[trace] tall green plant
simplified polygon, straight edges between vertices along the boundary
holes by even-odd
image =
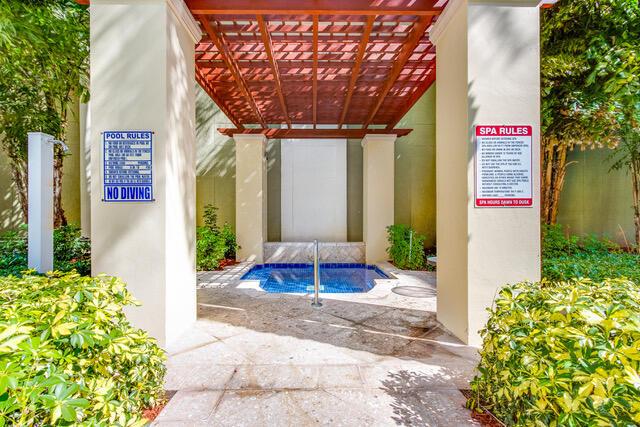
[[[88,14],[86,9],[72,0],[0,0],[0,95],[0,141],[3,150],[10,162],[14,184],[17,189],[24,219],[27,223],[27,131],[41,131],[52,135],[59,140],[65,141],[70,117],[69,105],[73,100],[86,95],[88,84],[88,63],[89,45]],[[66,221],[61,199],[63,152],[56,145],[54,163],[54,221],[56,226],[65,225]]]
[[[236,241],[236,237],[230,225],[226,222],[221,229],[218,224],[218,208],[208,203],[204,208],[204,213],[203,217],[205,226],[197,228],[197,238],[196,247],[197,251],[196,258],[197,270],[214,270],[219,268],[221,262],[225,259],[231,259],[235,257],[238,246]]]
[[[612,147],[617,145],[620,139],[620,113],[630,98],[637,95],[640,89],[639,65],[640,33],[639,25],[640,7],[636,0],[560,0],[555,6],[541,11],[541,62],[542,168],[541,211],[543,222],[556,223],[560,195],[562,190],[567,168],[567,152],[574,147]]]
[[[611,157],[613,170],[626,170],[631,179],[632,189],[632,204],[635,232],[635,239],[636,251],[640,252],[640,126],[633,128],[634,120],[629,120],[623,128],[621,143],[614,151]]]
[[[395,266],[401,269],[421,269],[425,267],[425,253],[424,246],[425,236],[419,234],[406,225],[400,224],[388,226],[387,231],[389,245],[387,252]]]

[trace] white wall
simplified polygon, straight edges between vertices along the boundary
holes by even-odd
[[[343,242],[347,240],[347,139],[282,139],[281,144],[281,227],[282,241],[311,241],[315,239],[330,242]]]

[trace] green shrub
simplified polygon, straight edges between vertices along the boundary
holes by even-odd
[[[197,240],[196,245],[197,253],[197,257],[196,261],[198,270],[204,271],[217,269],[224,258],[227,251],[227,248],[224,237],[217,231],[215,231],[207,227],[199,227],[197,230]]]
[[[591,235],[580,237],[573,235],[565,235],[562,225],[558,224],[552,225],[542,225],[542,254],[544,258],[552,258],[576,255],[577,254],[587,254],[592,255],[614,253],[621,253],[622,251],[619,245],[607,239]]]
[[[54,229],[54,269],[60,271],[70,271],[75,270],[82,275],[90,275],[91,268],[90,243],[89,239],[82,237],[80,227],[69,225]],[[11,275],[19,275],[28,268],[27,226],[23,225],[18,230],[5,232],[0,237],[0,276]]]
[[[561,225],[557,224],[553,225],[542,224],[542,254],[543,258],[552,258],[560,256],[571,255],[579,251],[578,240],[577,236],[566,236]]]
[[[8,231],[0,235],[0,276],[11,275],[9,274],[18,275],[22,271],[27,269],[28,261],[27,257],[28,253],[26,234],[25,230],[21,230],[17,231]]]
[[[218,217],[218,208],[210,204],[204,205],[203,219],[205,226],[213,231],[218,231],[218,227],[217,223]]]
[[[226,248],[225,252],[224,257],[228,259],[234,259],[236,256],[236,252],[238,248],[238,244],[237,243],[235,234],[229,224],[225,223],[223,227],[220,232],[221,235],[224,240],[225,248]]]
[[[471,383],[473,397],[467,403],[472,408],[477,408],[478,402],[508,425],[566,426],[589,425],[635,425],[640,423],[640,288],[636,283],[620,279],[609,280],[599,283],[585,279],[558,283],[522,283],[503,288],[497,298],[486,327],[482,332],[483,340],[479,373]]]
[[[591,254],[579,253],[572,256],[565,256],[553,258],[547,258],[543,259],[542,268],[542,274],[544,278],[553,281],[560,281],[569,280],[573,278],[589,278],[595,281],[600,281],[610,278],[626,278],[640,284],[640,255],[629,253],[617,253]]]
[[[68,425],[72,424],[95,425],[143,425],[142,409],[157,405],[163,397],[164,353],[144,331],[132,327],[126,319],[122,310],[124,306],[137,304],[120,279],[103,276],[92,278],[73,273],[68,274],[54,273],[48,276],[32,275],[0,277],[0,418],[0,425]]]
[[[566,236],[559,224],[551,226],[543,226],[543,248],[542,273],[543,277],[551,281],[558,281],[569,280],[573,278],[589,278],[595,281],[601,281],[608,278],[625,278],[640,283],[640,255],[632,253],[624,253],[620,246],[608,240],[591,235],[586,237]]]
[[[225,223],[221,229],[217,223],[218,217],[217,212],[217,208],[209,204],[204,207],[204,213],[203,217],[205,226],[196,228],[197,241],[196,245],[197,253],[196,262],[198,270],[214,270],[219,268],[222,260],[235,258],[238,247],[235,235],[230,225]]]
[[[416,233],[408,226],[401,224],[398,224],[387,227],[388,241],[390,245],[387,250],[393,264],[400,269],[421,269],[425,268],[425,258],[424,243],[425,237]]]
[[[54,269],[60,271],[70,271],[75,270],[82,275],[91,275],[91,244],[89,239],[82,237],[80,227],[69,225],[58,228],[54,230]]]

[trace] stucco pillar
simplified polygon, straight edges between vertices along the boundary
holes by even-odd
[[[121,277],[142,306],[128,309],[127,314],[133,324],[146,330],[165,347],[172,342],[194,322],[196,317],[195,278],[195,73],[194,46],[201,36],[200,29],[182,0],[92,0],[90,9],[91,65],[90,143],[91,147],[91,206],[92,274],[104,273]],[[102,132],[136,130],[153,132],[153,202],[103,202]]]
[[[539,155],[540,149],[539,12],[535,1],[522,1],[519,6],[501,6],[497,2],[482,0],[482,4],[467,0],[451,0],[430,34],[437,47],[437,98],[436,102],[437,180],[438,320],[464,342],[474,345],[482,344],[478,331],[485,325],[488,315],[486,308],[491,306],[497,290],[505,284],[526,280],[534,281],[540,279]],[[530,125],[533,129],[532,147],[533,207],[474,207],[474,130],[476,125]]]
[[[397,135],[384,135],[368,134],[362,139],[363,155],[363,239],[365,243],[366,255],[366,263],[382,262],[388,259],[386,251],[388,245],[386,228],[394,223],[394,143]]]
[[[240,248],[237,253],[237,260],[244,261],[263,262],[263,247],[267,234],[267,172],[265,151],[266,147],[266,139],[264,135],[237,134],[233,136],[236,144],[236,236]]]
[[[90,129],[89,103],[80,103],[79,109],[80,145],[79,153],[80,159],[80,218],[81,232],[83,237],[90,237],[91,231],[91,164],[90,160],[91,152],[91,145],[89,142],[91,138]]]

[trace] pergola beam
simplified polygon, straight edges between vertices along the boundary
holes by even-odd
[[[355,139],[361,139],[368,134],[393,134],[399,137],[408,135],[413,129],[369,129],[371,130],[363,129],[285,129],[279,128],[257,129],[247,128],[243,129],[219,128],[218,131],[223,134],[230,137],[237,134],[262,134],[269,139],[281,139],[285,138],[304,139],[324,138]]]
[[[369,37],[375,20],[375,16],[368,16],[363,34],[359,44],[354,66],[352,72],[342,112],[340,118],[338,127],[342,128],[349,106],[360,71],[361,66],[366,50],[367,45],[369,41]]]
[[[238,129],[244,129],[243,124],[238,121],[227,107],[223,101],[219,98],[205,77],[200,69],[196,66],[195,73],[196,80],[209,96],[223,112]]]
[[[375,103],[362,127],[365,129],[370,125],[390,90],[396,82],[406,63],[409,59],[422,38],[433,17],[425,16],[421,16],[414,25],[395,62],[383,88],[379,94]]]
[[[436,74],[435,67],[430,69],[430,72],[427,78],[424,82],[420,84],[412,95],[410,99],[405,104],[396,114],[393,119],[386,127],[387,130],[391,130],[404,116],[434,82],[436,78]]]
[[[222,39],[213,28],[209,22],[208,17],[201,14],[198,18],[202,25],[204,30],[209,36],[222,56],[228,68],[237,84],[239,89],[246,99],[254,114],[263,128],[267,127],[265,122],[252,96],[247,87],[228,47]]]
[[[313,96],[312,105],[312,110],[313,118],[312,116],[313,127],[315,130],[317,123],[317,107],[318,71],[318,27],[319,23],[318,20],[318,16],[314,15],[313,18],[313,48],[312,46],[313,54],[312,89]]]
[[[262,15],[257,15],[257,20],[259,27],[262,41],[272,70],[274,81],[282,110],[287,124],[290,129],[292,127],[283,92],[278,65],[273,55],[272,49],[272,45],[269,33],[263,17]]]
[[[391,2],[373,2],[369,0],[297,0],[293,2],[289,0],[186,0],[185,2],[193,14],[242,15],[264,15],[275,14],[298,15],[401,15],[424,16],[436,15],[442,12],[444,6],[437,0],[406,0]],[[388,6],[384,3],[394,3]],[[382,3],[376,5],[371,3]]]

